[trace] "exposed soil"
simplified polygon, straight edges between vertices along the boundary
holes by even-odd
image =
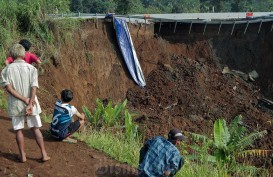
[[[146,138],[160,134],[166,134],[171,127],[178,127],[183,130],[203,134],[210,134],[215,119],[224,118],[229,122],[236,116],[240,114],[244,116],[244,123],[253,131],[268,130],[268,135],[255,143],[254,148],[273,150],[272,114],[270,110],[258,107],[258,99],[265,97],[272,99],[272,71],[273,65],[271,24],[265,24],[259,34],[257,33],[259,24],[250,26],[245,36],[243,33],[245,28],[241,26],[236,27],[232,36],[230,33],[230,26],[223,26],[221,34],[217,35],[219,27],[215,26],[208,27],[207,32],[203,35],[203,26],[194,25],[189,36],[189,26],[178,24],[176,33],[173,32],[174,24],[163,25],[159,34],[155,36],[154,31],[158,33],[158,25],[152,26],[130,25],[130,30],[136,50],[147,84],[145,88],[138,87],[131,79],[123,62],[116,40],[114,31],[111,23],[96,23],[92,20],[84,22],[78,30],[66,34],[65,40],[61,41],[62,32],[52,26],[56,36],[55,53],[51,58],[41,58],[48,63],[44,65],[45,73],[39,77],[40,87],[38,94],[44,112],[51,113],[55,100],[63,88],[71,88],[76,96],[72,103],[80,109],[82,105],[87,105],[93,111],[96,98],[110,98],[117,102],[127,98],[130,109],[139,113],[136,122],[140,124]],[[1,144],[1,153],[3,157],[0,162],[12,173],[16,171],[25,175],[29,169],[38,174],[49,174],[55,172],[61,176],[75,176],[71,174],[95,175],[96,170],[103,165],[96,166],[98,159],[105,156],[95,150],[89,150],[81,143],[74,145],[57,143],[46,139],[46,146],[50,154],[57,153],[49,163],[41,164],[34,159],[24,164],[14,162],[16,150],[15,141]],[[254,82],[244,80],[240,77],[229,74],[222,74],[223,65],[247,73],[253,70],[258,72],[260,77]],[[273,172],[272,158],[260,160],[258,165],[264,165]],[[1,129],[4,133],[9,122],[5,118],[1,118]],[[13,133],[7,130],[5,135],[0,135],[4,139],[12,139]],[[26,143],[30,151],[36,147],[35,142],[32,140]],[[33,152],[29,157],[38,158],[38,152]],[[62,154],[72,152],[71,160]],[[105,164],[112,164],[111,160],[107,158]],[[98,158],[90,158],[94,154],[98,155]],[[57,173],[59,169],[64,169],[62,172]],[[84,159],[84,163],[80,163],[80,159]],[[71,162],[73,168],[68,168]]]
[[[136,170],[128,165],[120,163],[108,157],[103,153],[93,149],[91,149],[81,142],[74,144],[59,142],[55,141],[48,136],[46,132],[48,125],[44,125],[42,131],[45,137],[45,146],[50,157],[52,158],[48,161],[43,163],[39,160],[41,156],[39,149],[32,134],[29,129],[24,131],[25,141],[25,148],[27,155],[27,162],[21,164],[18,160],[18,150],[15,139],[15,135],[11,127],[11,123],[10,118],[7,118],[1,110],[0,115],[0,132],[1,130],[0,139],[0,176],[25,177],[31,174],[35,177],[48,177],[52,176],[65,177],[109,177],[113,176],[128,177],[136,177]]]

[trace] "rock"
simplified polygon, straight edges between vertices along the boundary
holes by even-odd
[[[254,81],[255,81],[255,78],[256,80],[259,76],[259,74],[254,70],[250,72],[249,71],[248,76],[249,80]]]
[[[164,64],[164,67],[169,71],[173,73],[174,70],[173,69],[170,64]]]
[[[189,115],[190,120],[195,121],[199,121],[203,120],[203,117],[198,115]]]
[[[229,74],[227,73],[231,74],[231,72],[229,68],[228,67],[224,67],[222,71],[222,74]]]

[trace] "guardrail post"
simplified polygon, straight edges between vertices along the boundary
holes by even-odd
[[[79,18],[81,14],[79,13],[81,12],[78,12],[78,16]]]
[[[98,17],[96,12],[95,17],[96,15],[96,28],[98,28]]]
[[[248,21],[244,31],[244,36],[248,28],[250,22]]]
[[[235,21],[234,21],[231,33],[231,36],[233,34],[236,23]]]
[[[192,27],[193,22],[192,20],[190,26],[189,30],[189,34],[190,34]]]
[[[219,26],[218,33],[219,36],[221,28],[222,24],[222,21]]]
[[[162,20],[161,18],[160,21],[159,32],[159,34],[161,30]]]
[[[261,20],[260,23],[258,33],[259,34],[262,26],[263,20]]]
[[[207,26],[208,22],[207,24],[207,21],[204,27],[203,34],[204,36]]]
[[[62,12],[61,17],[64,17],[63,13]]]
[[[145,17],[145,30],[146,32],[147,24],[147,19]]]
[[[176,20],[174,29],[173,33],[175,33],[177,25],[177,21]]]

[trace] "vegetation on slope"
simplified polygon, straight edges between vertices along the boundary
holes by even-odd
[[[249,149],[256,139],[257,140],[267,134],[267,131],[255,132],[249,132],[247,128],[244,125],[242,116],[238,115],[228,126],[224,119],[217,119],[214,124],[213,138],[209,138],[204,135],[200,135],[192,133],[187,133],[188,135],[189,141],[183,143],[179,148],[184,157],[186,162],[184,168],[175,176],[180,177],[189,177],[196,176],[198,174],[205,176],[213,176],[217,177],[228,176],[267,176],[267,170],[248,165],[248,160],[241,162],[238,160],[248,156],[261,157],[268,156],[270,152],[266,150]],[[111,101],[105,106],[101,100],[97,100],[96,108],[93,114],[85,107],[82,107],[88,120],[88,125],[84,131],[76,135],[77,138],[85,142],[90,146],[103,151],[112,157],[118,160],[129,164],[137,168],[138,164],[139,151],[143,144],[143,140],[137,131],[137,126],[133,122],[132,117],[126,108],[126,100],[122,103],[115,106],[114,107]]]
[[[52,21],[48,20],[46,14],[53,12],[55,8],[60,8],[59,12],[68,12],[69,8],[68,4],[61,1],[55,0],[35,0],[37,1],[25,0],[22,1],[18,0],[10,0],[8,1],[4,0],[0,0],[0,31],[1,29],[0,38],[0,66],[3,67],[5,58],[7,57],[7,52],[12,43],[18,42],[23,37],[30,39],[35,45],[38,49],[45,48],[49,45],[53,44],[54,40],[50,27],[52,26]]]

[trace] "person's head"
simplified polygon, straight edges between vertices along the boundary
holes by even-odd
[[[19,44],[14,44],[9,50],[9,55],[14,59],[19,59],[17,58],[22,59],[25,57],[25,50],[23,46]]]
[[[174,144],[175,145],[181,144],[180,143],[180,142],[185,140],[186,139],[183,135],[181,131],[182,130],[176,129],[178,128],[174,128],[170,130],[168,134],[168,140]]]
[[[73,92],[71,90],[65,89],[63,90],[62,90],[61,94],[61,98],[63,102],[67,103],[71,101],[73,98]]]
[[[20,40],[19,44],[20,44],[24,47],[26,51],[30,51],[28,50],[30,49],[32,44],[31,43],[31,42],[26,39],[21,39],[23,40]]]

